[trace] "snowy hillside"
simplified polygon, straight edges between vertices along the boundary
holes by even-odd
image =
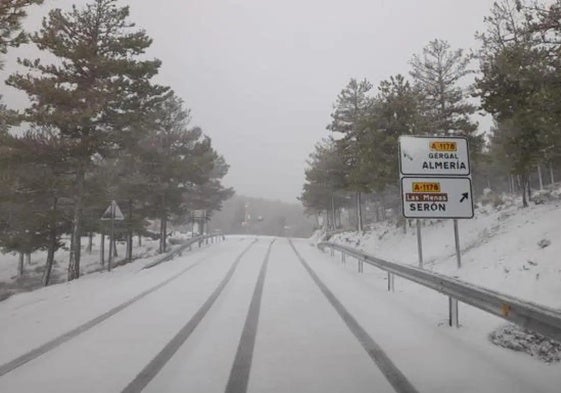
[[[462,269],[457,269],[452,220],[425,220],[422,230],[424,265],[425,269],[445,274],[520,298],[556,308],[561,308],[561,189],[556,189],[540,199],[543,203],[522,210],[520,201],[507,197],[501,197],[504,203],[496,207],[479,204],[474,219],[459,221],[462,255]],[[416,228],[411,225],[404,234],[403,228],[389,223],[379,223],[364,234],[344,233],[332,236],[332,241],[355,247],[377,257],[400,263],[418,265]]]

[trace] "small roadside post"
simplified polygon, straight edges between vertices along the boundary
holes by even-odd
[[[399,161],[402,209],[403,216],[407,219],[415,218],[417,222],[417,239],[419,267],[423,268],[422,240],[420,219],[453,219],[457,266],[461,269],[461,252],[458,219],[472,219],[474,214],[468,143],[465,137],[443,137],[401,136],[399,140]],[[457,299],[449,298],[449,325],[459,327],[458,304]]]
[[[121,221],[125,219],[124,215],[117,204],[115,200],[113,200],[101,217],[100,220],[105,221],[110,221],[110,238],[109,247],[108,264],[107,268],[110,272],[112,268],[113,255],[114,251],[113,247],[115,247],[114,226],[114,221]]]

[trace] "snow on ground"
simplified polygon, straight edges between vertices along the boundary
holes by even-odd
[[[479,206],[473,220],[459,220],[460,241],[462,252],[462,269],[457,268],[452,220],[426,220],[422,229],[424,268],[433,271],[441,273],[526,300],[561,309],[561,222],[561,199],[523,209],[519,200],[511,201],[507,199],[507,203],[501,207]],[[414,265],[418,265],[416,228],[412,226],[403,234],[403,229],[386,222],[377,224],[365,234],[349,233],[334,235],[331,241],[358,248],[372,255],[393,262]]]
[[[462,267],[458,270],[455,251],[453,224],[451,220],[447,221],[426,220],[422,229],[424,268],[460,279],[471,283],[556,309],[561,309],[561,209],[560,189],[549,193],[549,200],[525,209],[521,208],[521,201],[503,196],[505,203],[498,207],[479,205],[473,220],[461,220],[459,224],[462,255]],[[508,325],[502,320],[465,305],[461,305],[460,319],[462,330],[478,337],[478,342],[494,343],[538,357],[547,362],[556,361],[560,358],[559,345]],[[411,225],[404,234],[403,228],[388,223],[380,223],[364,234],[348,233],[334,235],[330,240],[360,249],[371,255],[397,263],[418,265],[416,227]],[[435,320],[445,326],[447,317],[447,298],[413,283],[395,278],[398,292],[417,295],[419,299],[416,308],[434,316]],[[365,266],[365,273],[360,279],[373,284],[387,281],[386,274],[373,267]],[[345,268],[351,271],[356,270],[356,263],[348,263]]]
[[[0,378],[0,391],[7,392],[41,391],[46,392],[105,392],[120,391],[165,344],[200,306],[222,277],[234,258],[250,242],[233,240],[200,249],[196,248],[180,257],[151,269],[143,270],[140,263],[130,264],[111,273],[98,273],[89,275],[75,281],[15,296],[0,304],[0,329],[3,333],[0,337],[0,364],[5,362],[87,321],[192,266],[187,273],[93,328],[53,350]]]
[[[113,271],[90,274],[75,281],[13,296],[0,304],[0,365],[79,325],[192,266],[184,275],[84,333],[0,378],[0,392],[81,392],[120,391],[163,347],[192,316],[215,288],[235,259],[253,239],[231,236],[224,242],[190,252],[152,269],[142,270],[145,260],[134,262]],[[536,362],[528,356],[491,345],[487,336],[502,320],[470,307],[461,307],[461,329],[446,327],[447,300],[444,296],[415,284],[396,279],[396,293],[386,292],[385,274],[373,268],[360,275],[351,260],[345,264],[320,252],[307,241],[300,240],[293,243],[310,266],[349,312],[420,392],[446,393],[451,392],[556,392],[561,384],[561,365]],[[285,239],[278,239],[273,246],[266,276],[248,392],[348,392],[392,391],[386,380],[303,267]],[[244,257],[229,283],[198,327],[145,390],[151,392],[181,391],[222,392],[231,369],[258,274],[271,239],[260,238]]]
[[[354,260],[347,259],[346,264],[342,264],[339,256],[329,258],[329,253],[319,254],[314,248],[299,246],[300,252],[325,283],[363,327],[381,347],[420,392],[466,392],[494,392],[498,393],[557,392],[561,382],[561,364],[548,364],[535,361],[531,357],[495,346],[488,339],[488,333],[501,324],[503,320],[471,307],[460,305],[460,329],[450,328],[447,324],[448,299],[437,292],[396,277],[396,293],[387,292],[386,274],[377,269],[365,267],[364,274],[358,274]]]
[[[92,319],[130,299],[150,288],[179,273],[187,267],[186,263],[199,264],[207,260],[212,254],[222,255],[237,251],[246,240],[241,239],[228,242],[216,251],[214,246],[200,249],[196,248],[180,257],[151,269],[144,270],[143,267],[161,256],[141,259],[116,269],[109,273],[104,271],[86,275],[77,280],[47,287],[31,292],[17,294],[0,303],[0,361],[0,365],[83,323]]]
[[[47,251],[38,251],[31,254],[31,264],[25,263],[24,268],[25,272],[23,277],[18,277],[18,265],[19,257],[17,253],[8,253],[0,254],[0,301],[16,293],[41,288],[41,279],[45,266],[47,255]],[[99,234],[93,237],[91,253],[88,249],[88,237],[82,237],[81,274],[88,274],[102,270],[100,252],[101,238]],[[63,238],[65,246],[56,252],[52,275],[54,284],[66,281],[66,277],[69,255],[69,238]],[[133,243],[133,260],[143,258],[154,257],[158,255],[159,240],[153,240],[149,238],[143,237],[139,246],[136,236]],[[114,263],[124,262],[126,242],[120,241],[116,243],[118,256],[113,259]],[[177,232],[170,239],[170,250],[178,244],[191,236]],[[105,240],[105,268],[107,262],[109,245],[108,236]]]

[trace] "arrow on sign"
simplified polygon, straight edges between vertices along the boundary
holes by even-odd
[[[468,199],[469,197],[469,193],[465,192],[467,193],[463,193],[462,196],[461,200],[460,198],[460,203],[461,203]]]

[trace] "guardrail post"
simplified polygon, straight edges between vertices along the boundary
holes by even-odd
[[[333,258],[334,254],[334,249],[332,246],[330,249],[330,254]]]
[[[388,291],[393,292],[395,292],[395,284],[394,277],[395,277],[393,273],[388,272],[388,278],[387,276],[388,286]]]
[[[346,259],[346,255],[343,250],[342,252],[341,250],[341,261],[343,264],[347,261],[345,261]]]
[[[458,300],[451,297],[449,297],[449,326],[458,328],[459,326],[459,313]]]

